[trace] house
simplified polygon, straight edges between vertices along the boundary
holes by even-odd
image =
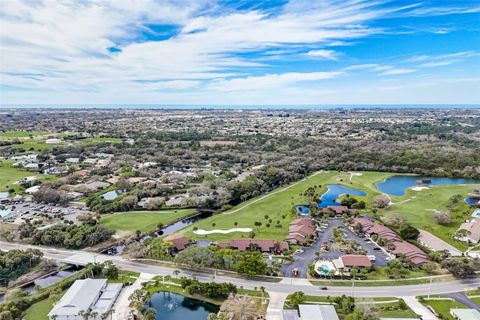
[[[427,262],[428,262],[427,254],[422,250],[414,245],[401,239],[394,231],[387,227],[376,223],[365,217],[356,217],[351,224],[352,229],[357,229],[357,226],[361,226],[362,232],[372,237],[377,237],[388,241],[389,245],[387,249],[389,252],[397,257],[404,256],[415,265],[419,266]]]
[[[333,305],[318,305],[314,304],[310,305],[305,304],[301,304],[298,306],[298,310],[283,310],[282,315],[283,320],[340,320]]]
[[[480,240],[480,219],[478,218],[473,218],[463,223],[458,229],[456,233],[456,238],[461,241],[470,242],[475,244],[479,242]],[[466,231],[461,231],[461,230],[465,230]]]
[[[60,300],[48,314],[49,319],[54,320],[83,320],[82,311],[87,313],[98,314],[95,316],[90,316],[89,319],[94,320],[101,320],[108,311],[111,310],[122,288],[122,284],[116,283],[108,284],[106,279],[85,279],[75,281]]]
[[[342,214],[349,211],[349,208],[347,206],[343,206],[339,205],[341,206],[327,206],[326,210],[328,211],[332,211],[336,214]]]
[[[163,239],[167,242],[171,242],[172,244],[172,246],[177,252],[185,249],[190,243],[188,238],[184,236],[173,235],[169,235]]]
[[[333,260],[320,260],[315,263],[314,269],[317,273],[322,276],[327,276],[332,274],[339,275],[344,275],[349,273],[353,267],[360,268],[368,268],[373,266],[368,256],[364,255],[353,255],[345,255]]]
[[[317,235],[316,228],[311,218],[303,217],[304,218],[299,218],[292,221],[289,226],[289,232],[286,239],[287,242],[293,244],[304,244],[310,239],[315,239]]]
[[[252,251],[259,250],[266,253],[280,253],[283,251],[288,249],[289,247],[287,242],[279,242],[275,240],[271,239],[262,239],[240,238],[236,238],[238,239],[233,239],[228,242],[223,242],[216,244],[221,248],[229,248],[236,249],[240,251]]]
[[[37,185],[26,189],[25,192],[25,193],[30,194],[32,194],[38,191],[40,191],[38,190],[42,187],[39,185]]]
[[[349,254],[350,255],[345,255],[340,257],[339,259],[341,260],[344,267],[344,269],[350,269],[353,267],[357,267],[364,268],[373,266],[369,258],[365,255],[361,255]]]
[[[460,320],[480,320],[480,312],[474,309],[452,309],[451,308],[450,313],[453,317],[454,318]]]
[[[0,210],[0,221],[3,222],[11,222],[15,220],[17,216],[18,215],[14,212],[9,210]]]
[[[49,138],[51,139],[46,139],[45,143],[48,144],[60,144],[62,141],[60,139],[56,138]]]

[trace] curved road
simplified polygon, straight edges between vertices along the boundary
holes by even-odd
[[[458,292],[476,289],[480,284],[480,278],[458,280],[428,284],[409,285],[401,286],[371,286],[367,287],[339,286],[329,286],[327,290],[320,290],[318,286],[313,285],[305,279],[288,278],[284,278],[279,282],[272,282],[246,279],[238,277],[219,275],[218,274],[213,278],[218,282],[230,282],[238,286],[242,286],[249,289],[262,286],[268,291],[283,293],[292,293],[296,291],[303,291],[306,295],[327,296],[332,296],[345,294],[356,297],[381,297],[426,295],[430,293],[440,294]],[[156,274],[171,275],[176,268],[161,266],[151,265],[144,263],[133,261],[117,256],[111,256],[81,251],[58,249],[16,243],[0,242],[0,250],[22,249],[35,248],[41,250],[46,258],[53,259],[60,262],[69,263],[79,265],[85,265],[92,262],[103,262],[109,260],[113,261],[121,269],[143,273]],[[182,270],[179,276],[190,276],[195,275],[199,280],[208,281],[212,281],[213,275],[209,273],[201,273]]]

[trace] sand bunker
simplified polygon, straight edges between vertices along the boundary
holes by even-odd
[[[416,187],[412,187],[411,190],[416,191],[420,191],[429,189],[428,187],[422,186],[418,186]]]
[[[200,235],[205,235],[218,233],[222,234],[226,234],[236,232],[251,232],[252,230],[252,228],[231,228],[233,229],[221,230],[223,229],[205,230],[201,229],[194,231],[195,234]]]

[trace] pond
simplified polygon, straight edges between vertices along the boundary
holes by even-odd
[[[425,177],[410,175],[395,175],[376,185],[377,188],[382,192],[390,195],[399,196],[405,195],[407,189],[418,185],[418,181],[419,183],[424,186],[446,185],[457,184],[471,184],[480,183],[480,180],[475,180],[460,178],[434,177]]]
[[[110,191],[109,191],[100,195],[100,197],[106,200],[114,200],[120,195],[126,191],[124,190],[112,190]]]
[[[320,199],[321,201],[319,205],[320,208],[325,208],[329,206],[338,206],[341,204],[335,201],[342,195],[348,194],[352,196],[366,196],[366,193],[364,191],[352,189],[346,187],[338,184],[329,184],[327,192],[324,193]]]
[[[159,292],[151,296],[151,300],[147,303],[147,307],[155,309],[157,314],[155,319],[159,320],[208,320],[208,313],[216,313],[219,311],[219,307],[215,305],[198,300],[188,298],[177,294],[166,292]]]
[[[171,234],[189,225],[202,219],[208,218],[209,217],[213,215],[213,211],[203,211],[198,214],[181,220],[172,224],[161,229],[159,234],[163,236]]]

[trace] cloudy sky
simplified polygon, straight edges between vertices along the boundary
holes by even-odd
[[[238,0],[217,1],[211,0],[117,0],[113,1],[1,0],[0,7],[0,104],[129,104],[133,103],[234,105],[353,104],[480,103],[480,0],[437,0],[399,1],[333,0],[278,1]]]

